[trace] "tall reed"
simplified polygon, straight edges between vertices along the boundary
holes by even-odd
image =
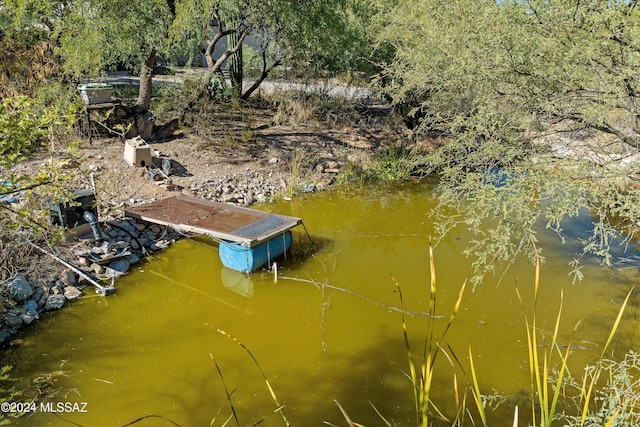
[[[563,304],[563,295],[561,291],[561,299],[550,346],[541,350],[538,340],[536,316],[538,296],[540,285],[540,259],[536,245],[532,241],[535,257],[535,269],[533,313],[530,321],[525,311],[524,317],[527,330],[527,339],[531,393],[532,419],[532,426],[550,427],[554,420],[558,418],[556,413],[563,386],[567,378],[567,365],[571,349],[571,344],[567,345],[564,352],[558,342],[558,336]],[[580,394],[580,407],[581,413],[580,426],[583,427],[589,413],[589,407],[597,375],[583,378]],[[599,359],[603,359],[606,352],[619,326],[623,314],[633,290],[632,289],[624,300]],[[524,312],[524,304],[520,292],[516,286],[518,298]],[[558,372],[554,373],[554,366],[560,366]],[[611,423],[616,414],[606,424],[607,426]],[[558,361],[552,356],[557,353]]]
[[[421,355],[415,360],[409,338],[404,310],[401,311],[403,337],[408,359],[410,379],[413,386],[413,393],[416,421],[416,426],[423,427],[428,426],[431,413],[430,405],[439,416],[444,417],[442,413],[434,406],[430,400],[431,389],[434,375],[437,357],[439,353],[443,351],[439,343],[443,340],[451,326],[459,310],[466,285],[466,281],[463,283],[445,328],[440,334],[436,333],[436,321],[437,293],[435,264],[432,245],[429,249],[430,279],[429,294],[429,304],[427,330]],[[397,289],[402,308],[405,307],[401,288],[397,281],[391,277]]]

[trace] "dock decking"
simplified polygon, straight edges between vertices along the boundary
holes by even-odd
[[[171,226],[179,230],[207,235],[215,239],[230,241],[248,247],[253,247],[302,223],[300,218],[281,215],[206,200],[183,196],[177,196],[130,208],[124,211],[126,216],[158,224]]]

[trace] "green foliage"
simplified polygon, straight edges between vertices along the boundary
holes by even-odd
[[[165,48],[166,32],[172,18],[166,0],[147,0],[140,2],[131,2],[117,0],[108,2],[97,1],[85,2],[73,2],[66,5],[64,19],[56,22],[55,37],[60,41],[59,52],[63,58],[65,67],[72,74],[78,76],[96,76],[119,65],[135,71],[153,50],[161,51]]]
[[[62,199],[70,194],[69,182],[75,179],[76,170],[73,166],[77,165],[80,160],[77,155],[77,142],[68,140],[67,135],[76,118],[76,104],[63,106],[65,100],[47,102],[46,92],[42,92],[41,104],[32,98],[22,96],[4,98],[0,108],[0,176],[0,195],[14,195],[20,199],[20,204],[0,204],[0,224],[3,229],[11,229],[26,228],[32,231],[31,237],[45,237],[53,241],[59,237],[59,230],[53,229],[48,223],[48,212],[44,203],[47,198]],[[51,155],[50,161],[41,165],[30,167],[26,173],[13,172],[12,165],[27,159],[37,151],[44,151]]]
[[[371,161],[363,164],[356,159],[354,162],[349,161],[341,171],[337,178],[337,182],[343,184],[351,183],[386,182],[410,179],[411,177],[416,175],[415,155],[405,146],[401,144],[392,144],[383,148],[372,156]]]
[[[595,377],[595,381],[601,384],[594,392],[594,398],[595,408],[588,413],[585,418],[563,414],[557,416],[568,426],[577,426],[581,425],[594,426],[600,426],[607,425],[617,427],[636,425],[640,424],[640,354],[630,349],[621,362],[608,359],[601,359],[596,364],[589,366],[585,369],[585,375],[589,377]],[[566,394],[577,391],[578,396],[584,385],[573,378],[567,378]],[[567,396],[566,406],[570,408],[572,404],[579,408],[580,402],[578,398],[572,400]]]
[[[53,126],[61,123],[56,110],[40,113],[34,107],[34,101],[24,96],[12,98],[5,98],[0,105],[0,165],[7,166],[25,158],[36,149],[43,139],[49,135]]]
[[[366,27],[372,12],[367,3],[344,0],[322,0],[249,2],[244,0],[225,2],[214,0],[185,0],[177,4],[177,13],[170,30],[173,49],[190,58],[189,63],[195,62],[203,50],[202,46],[215,42],[218,30],[222,39],[227,39],[233,34],[237,35],[245,30],[253,36],[252,44],[257,49],[242,54],[250,63],[250,73],[259,76],[264,68],[270,71],[274,66],[282,64],[291,74],[307,77],[350,72],[354,68],[363,69],[370,64],[366,60],[370,37]],[[238,15],[244,17],[240,26],[236,25]],[[234,44],[227,40],[227,49],[232,49]]]
[[[261,53],[249,45],[244,45],[242,51],[243,59],[242,59],[244,71],[244,76],[248,78],[255,78],[259,76],[262,71],[263,64],[262,60]],[[269,63],[273,63],[277,60],[274,56],[272,49],[269,53],[270,53]]]
[[[377,156],[378,158],[369,166],[363,171],[367,181],[390,181],[410,178],[414,171],[414,157],[409,149],[402,145],[398,144],[394,144],[384,148]]]
[[[418,355],[416,364],[410,343],[404,311],[402,314],[402,326],[404,342],[407,353],[410,378],[413,386],[414,404],[416,414],[416,427],[429,427],[433,409],[442,416],[430,398],[432,384],[435,372],[436,362],[439,354],[444,353],[441,345],[459,310],[466,285],[466,282],[462,285],[446,325],[441,332],[436,332],[437,314],[436,316],[437,300],[436,273],[433,253],[433,249],[430,245],[429,250],[430,278],[429,295],[429,315],[423,349]],[[403,308],[402,292],[399,284],[394,281]]]
[[[635,43],[640,26],[635,2],[573,2],[568,0],[491,2],[487,1],[397,0],[389,10],[381,11],[375,21],[382,71],[375,82],[391,99],[415,133],[433,132],[447,139],[446,145],[416,161],[415,172],[437,176],[442,203],[436,215],[443,231],[461,221],[479,236],[466,253],[475,256],[476,282],[523,251],[534,257],[527,242],[535,239],[535,224],[543,224],[562,235],[561,218],[575,216],[580,209],[589,209],[597,219],[592,237],[585,242],[582,254],[598,255],[606,265],[611,263],[610,244],[623,231],[633,234],[638,214],[636,186],[628,180],[639,176],[637,162],[622,160],[638,152],[638,80],[634,71],[640,62],[640,51]],[[456,211],[461,217],[442,216]],[[580,277],[577,263],[574,272]]]
[[[47,398],[53,398],[60,392],[60,388],[56,383],[59,378],[66,374],[61,370],[58,370],[36,376],[28,383],[21,379],[12,378],[10,374],[12,367],[5,365],[0,368],[0,403],[19,403],[31,405],[30,409],[39,408],[39,402]],[[26,415],[26,412],[13,412],[4,410],[0,412],[0,426],[11,425],[11,420]]]
[[[152,110],[154,117],[159,118],[168,113],[179,111],[182,103],[180,97],[182,96],[180,88],[173,85],[165,84],[161,84],[155,88],[154,93],[155,99],[152,105]]]

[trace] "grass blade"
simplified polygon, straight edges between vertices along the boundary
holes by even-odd
[[[480,415],[483,425],[483,426],[487,426],[486,414],[484,409],[484,405],[482,401],[482,396],[480,392],[479,385],[477,378],[476,372],[473,361],[473,357],[472,353],[471,346],[469,346],[469,352],[470,366],[472,378],[472,393],[475,403]]]
[[[356,423],[351,420],[349,416],[344,409],[337,400],[333,400],[339,408],[345,419],[350,427],[365,427],[360,424]]]
[[[589,404],[597,375],[594,373],[591,377],[588,388],[585,392],[584,388],[587,383],[583,382],[582,396],[581,394],[582,410],[580,426],[584,426],[589,410]],[[610,344],[619,326],[623,314],[631,296],[635,290],[634,286],[627,295],[619,311],[606,343],[602,351],[600,359],[603,359],[608,347]]]
[[[420,425],[420,419],[419,415],[421,406],[419,383],[420,383],[417,376],[415,363],[413,357],[407,329],[406,320],[404,312],[404,302],[401,288],[399,284],[393,276],[390,276],[397,289],[400,301],[401,309],[401,319],[404,342],[407,353],[409,368],[410,378],[413,385],[414,402],[414,406],[416,410],[416,417],[417,425]]]
[[[228,338],[240,346],[250,356],[254,363],[257,367],[262,377],[265,382],[270,393],[272,399],[277,408],[276,411],[280,413],[286,426],[290,427],[290,424],[283,410],[283,405],[280,404],[276,395],[262,368],[257,360],[251,351],[240,341],[230,334],[220,329],[215,328],[217,332],[224,336]]]
[[[219,366],[211,354],[210,355],[216,367],[218,374],[221,379],[225,392],[228,401],[231,409],[232,410],[232,414],[227,421],[223,424],[226,425],[232,416],[235,421],[237,426],[240,427],[240,425],[235,408],[235,407],[231,398],[233,393],[235,392],[235,388],[232,392],[229,392],[228,388],[225,381],[221,370]],[[215,420],[214,417],[210,425],[212,425]]]

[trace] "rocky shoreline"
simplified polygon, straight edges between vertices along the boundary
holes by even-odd
[[[45,281],[41,278],[31,279],[20,272],[0,286],[0,295],[4,295],[4,303],[0,302],[0,346],[9,343],[12,337],[25,327],[31,325],[47,312],[56,311],[77,299],[97,293],[107,296],[112,290],[111,285],[103,285],[127,273],[132,267],[150,254],[165,249],[185,235],[171,228],[129,218],[120,218],[123,208],[171,196],[170,193],[183,194],[214,201],[242,206],[246,206],[259,202],[269,202],[281,197],[291,182],[291,177],[281,173],[272,171],[264,172],[248,170],[242,170],[236,173],[219,177],[212,176],[191,184],[187,187],[174,184],[170,178],[156,179],[155,183],[168,194],[151,197],[127,200],[116,206],[111,205],[103,206],[101,216],[109,219],[98,223],[98,230],[91,228],[87,222],[74,232],[75,237],[69,237],[64,249],[64,259],[39,248],[58,268]],[[315,181],[297,183],[298,192],[308,193],[327,189],[341,166],[337,162],[317,167]],[[74,268],[65,268],[64,260]]]
[[[59,310],[72,301],[94,293],[103,293],[104,289],[110,289],[110,285],[101,285],[102,289],[95,287],[91,282],[97,279],[103,283],[114,280],[128,272],[131,268],[149,254],[166,248],[182,237],[181,234],[167,227],[162,227],[130,219],[110,221],[99,225],[104,233],[103,238],[98,238],[89,230],[76,238],[68,252],[74,254],[74,259],[63,259],[52,253],[48,255],[71,264],[75,268],[65,268],[61,262],[59,272],[46,280],[38,279],[30,280],[20,272],[2,285],[2,292],[5,296],[0,327],[0,345],[4,344],[24,327],[32,324],[47,312]]]

